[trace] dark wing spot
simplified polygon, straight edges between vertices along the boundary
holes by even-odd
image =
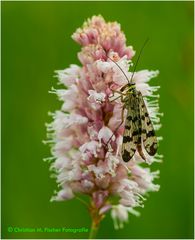
[[[147,137],[151,137],[155,136],[155,134],[154,130],[152,130],[147,133]]]
[[[141,135],[139,135],[137,143],[141,143]]]
[[[126,143],[132,141],[132,138],[129,136],[124,136],[123,139],[123,143]]]
[[[138,119],[138,117],[136,116],[133,118],[130,114],[127,118],[128,121],[131,121],[135,123]]]
[[[151,125],[151,121],[150,120],[147,122],[147,126],[150,126]]]
[[[130,130],[131,127],[127,125],[125,125],[125,129]]]
[[[130,161],[131,160],[130,153],[126,150],[124,150],[124,152],[122,156],[123,160],[126,162]]]
[[[157,144],[156,143],[151,145],[149,155],[153,156],[153,154],[154,156],[157,151]]]
[[[127,118],[128,121],[131,121],[132,120],[132,116],[129,115]]]
[[[143,120],[145,120],[145,116],[142,115],[141,118]]]
[[[146,117],[150,116],[149,115],[146,111],[145,116]]]
[[[132,119],[132,123],[133,121],[135,123],[138,119],[138,117],[136,116]]]
[[[137,136],[139,133],[137,130],[133,132],[132,135],[133,136]]]

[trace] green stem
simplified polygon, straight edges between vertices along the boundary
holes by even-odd
[[[99,225],[93,218],[91,228],[90,230],[89,239],[95,239],[99,226]]]

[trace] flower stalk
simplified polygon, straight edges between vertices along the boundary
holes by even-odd
[[[90,210],[90,212],[92,221],[89,237],[89,239],[95,239],[98,231],[101,220],[105,217],[104,216],[99,214],[99,209],[98,209],[94,206],[92,206]]]

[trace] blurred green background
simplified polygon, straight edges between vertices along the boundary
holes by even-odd
[[[53,78],[54,70],[66,68],[73,63],[79,64],[77,54],[80,48],[70,37],[75,30],[82,25],[83,21],[95,14],[101,14],[108,21],[118,21],[126,35],[128,45],[133,45],[137,52],[147,37],[151,40],[144,51],[138,69],[160,69],[159,77],[152,80],[152,84],[160,85],[160,108],[164,115],[162,119],[163,128],[158,132],[165,139],[161,142],[159,152],[165,156],[162,164],[155,163],[152,168],[161,170],[161,176],[157,181],[161,186],[160,192],[151,194],[145,204],[145,209],[140,209],[142,217],[129,216],[129,222],[123,230],[115,231],[109,214],[102,223],[97,238],[193,238],[193,116],[193,2],[2,2],[2,8],[2,238],[35,238],[87,238],[88,234],[58,233],[9,233],[7,229],[9,226],[16,227],[45,227],[90,228],[90,218],[86,209],[78,200],[50,203],[50,199],[56,187],[55,181],[50,178],[49,165],[41,160],[50,155],[49,147],[42,144],[42,140],[46,138],[45,122],[50,122],[51,118],[47,115],[47,111],[53,111],[59,108],[60,104],[54,95],[48,93],[52,86],[56,86],[57,79]]]

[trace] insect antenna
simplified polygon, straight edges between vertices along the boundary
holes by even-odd
[[[118,63],[117,63],[108,56],[106,57],[109,59],[118,66],[119,69],[121,70],[125,77],[128,83],[130,83],[128,78],[124,71],[123,70]]]
[[[121,70],[125,77],[128,83],[132,83],[132,80],[134,76],[137,65],[141,56],[143,50],[145,46],[149,40],[149,38],[147,38],[144,43],[140,51],[134,67],[132,76],[131,77],[130,82],[127,76],[123,70],[118,63],[113,60],[108,56],[106,57],[109,59],[118,66],[119,69]]]
[[[132,80],[134,76],[137,65],[143,50],[145,46],[149,40],[149,38],[147,38],[144,43],[140,51],[137,59],[134,67],[132,75],[130,81],[131,84],[132,82]]]

